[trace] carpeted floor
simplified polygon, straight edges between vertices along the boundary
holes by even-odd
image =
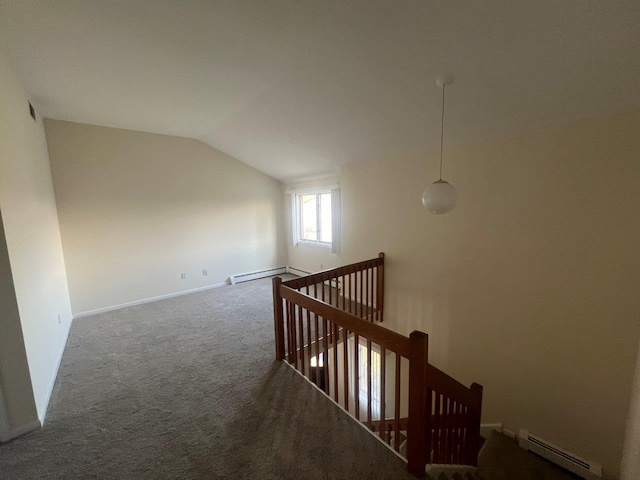
[[[274,361],[271,280],[265,279],[147,304],[75,320],[56,384],[44,428],[0,446],[0,479],[218,479],[341,479],[410,479],[404,463],[286,365]]]
[[[481,451],[479,459],[479,472],[482,478],[488,480],[581,480],[579,477],[540,457],[517,446],[515,439],[510,438],[496,432],[492,432],[485,446]]]

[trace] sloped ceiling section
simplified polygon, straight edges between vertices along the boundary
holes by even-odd
[[[478,142],[534,130],[554,128],[586,119],[640,107],[640,2],[579,1],[434,1],[326,0],[317,2],[292,0],[183,1],[139,0],[30,1],[0,0],[0,43],[45,117],[197,138],[282,181],[335,171],[343,164],[438,149],[440,91],[433,81],[442,73],[452,73],[457,81],[448,91],[447,144]]]

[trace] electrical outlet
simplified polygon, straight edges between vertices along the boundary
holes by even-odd
[[[61,324],[61,314],[58,314],[57,319],[58,317],[58,323]]]
[[[321,272],[324,268],[323,269],[323,265],[321,262],[320,267]]]
[[[181,273],[181,279],[186,279],[186,273]]]
[[[208,275],[208,271],[206,270],[207,269],[203,270],[203,276],[207,276]]]

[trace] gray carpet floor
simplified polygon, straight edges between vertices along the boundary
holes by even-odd
[[[218,479],[332,479],[349,478],[410,479],[404,463],[289,367],[274,360],[271,282],[270,278],[155,302],[75,320],[61,365],[44,428],[0,446],[0,479]]]
[[[579,477],[536,455],[522,449],[516,444],[515,440],[493,431],[480,455],[478,471],[483,479],[492,480],[581,480]]]

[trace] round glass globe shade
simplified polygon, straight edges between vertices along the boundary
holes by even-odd
[[[457,192],[454,186],[443,180],[438,180],[427,187],[422,196],[423,207],[432,213],[437,215],[446,213],[452,210],[456,204],[457,200]]]

